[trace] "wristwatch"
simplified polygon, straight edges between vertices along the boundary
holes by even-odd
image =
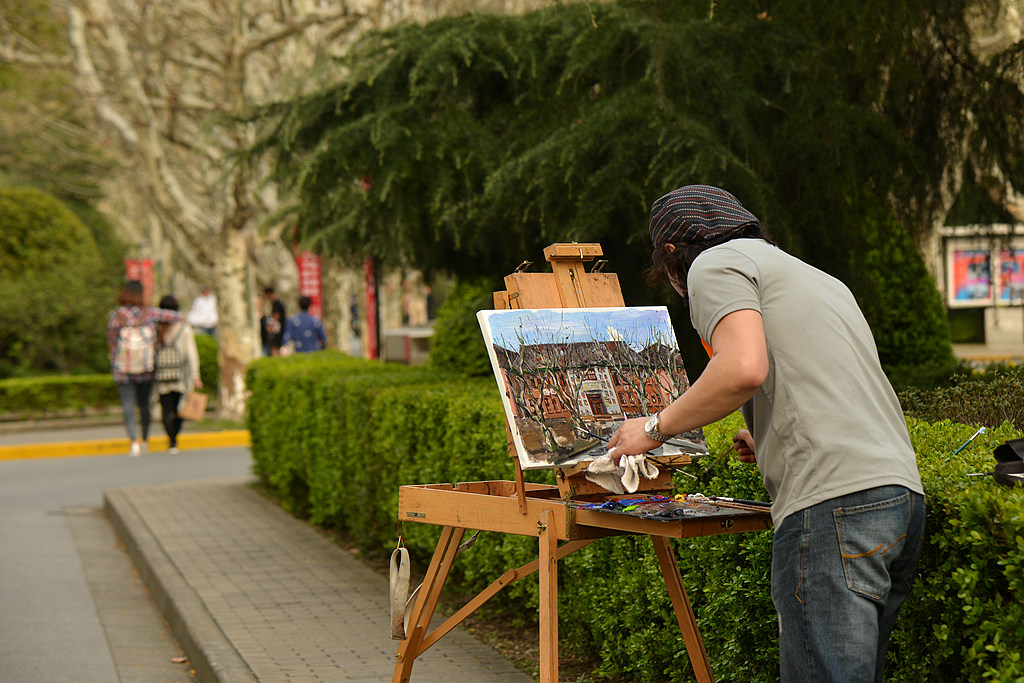
[[[645,433],[650,439],[662,442],[668,441],[671,437],[663,434],[659,431],[659,416],[657,413],[650,416],[645,424]]]

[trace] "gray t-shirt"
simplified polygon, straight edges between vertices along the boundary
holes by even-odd
[[[789,514],[831,498],[879,486],[897,484],[923,494],[914,454],[900,404],[880,365],[871,331],[851,292],[842,282],[759,239],[739,239],[708,249],[697,257],[688,274],[691,321],[703,339],[710,341],[716,324],[729,313],[748,308],[762,313],[770,369],[766,380],[741,411],[754,437],[758,468],[773,502],[772,515],[776,527]]]

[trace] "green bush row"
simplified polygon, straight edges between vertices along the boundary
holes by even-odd
[[[1007,421],[1020,430],[1024,430],[1024,367],[1018,364],[1000,363],[990,365],[982,371],[972,371],[965,367],[952,377],[950,385],[931,389],[913,388],[902,391],[899,396],[904,411],[907,415],[932,422],[948,419],[955,422],[990,427],[996,427]]]
[[[401,536],[419,570],[425,570],[440,528],[396,520],[398,491],[400,485],[511,478],[502,407],[493,382],[355,359],[329,353],[258,360],[249,368],[249,423],[256,472],[287,508],[322,526],[344,531],[367,556],[386,557]],[[1008,423],[983,433],[956,456],[951,454],[975,432],[975,426],[908,419],[929,502],[927,539],[919,581],[900,618],[892,640],[887,679],[905,681],[1020,681],[1024,675],[1024,601],[1020,600],[1024,570],[1024,489],[1002,489],[989,476],[967,477],[967,473],[991,472],[993,447],[1022,433]],[[613,680],[651,681],[687,680],[693,676],[651,544],[647,538],[627,536],[597,541],[560,562],[560,639],[563,647],[600,656],[599,674]],[[777,680],[777,626],[770,595],[770,531],[686,539],[673,543],[718,681],[756,682]],[[506,570],[536,558],[538,541],[532,538],[482,532],[473,548],[458,559],[449,588],[468,593],[479,591]],[[675,490],[764,500],[766,496],[756,468],[726,458],[708,472],[710,461],[689,466],[689,475],[676,474]],[[485,606],[485,611],[506,613],[525,623],[536,621],[537,581],[532,578],[514,583]],[[712,455],[724,452],[741,420],[735,415],[705,429]],[[531,480],[552,484],[547,471],[528,473]]]
[[[5,419],[32,419],[80,415],[104,411],[120,405],[116,385],[109,373],[77,376],[51,376],[24,378],[13,378],[0,380],[0,415]]]
[[[51,375],[22,378],[12,378],[0,379],[0,420],[18,420],[78,416],[117,411],[121,405],[116,386],[110,373],[80,375]],[[200,371],[205,393],[216,399],[219,380],[217,340],[209,336],[197,334],[196,339],[200,362]]]

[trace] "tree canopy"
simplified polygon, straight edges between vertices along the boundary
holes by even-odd
[[[114,305],[121,270],[111,270],[90,229],[68,208],[54,197],[32,188],[0,188],[0,287],[5,292],[0,304],[0,376],[27,370],[55,370],[66,373],[76,370],[103,371],[107,369],[105,332],[106,314]]]
[[[651,300],[637,276],[648,258],[647,215],[651,200],[680,185],[697,182],[726,186],[752,210],[787,249],[845,280],[863,302],[877,301],[883,287],[932,288],[926,306],[942,311],[933,287],[916,267],[880,279],[872,249],[892,247],[885,230],[919,238],[941,223],[965,183],[982,186],[997,202],[1024,186],[1021,123],[1024,46],[1019,42],[983,57],[973,51],[969,20],[999,12],[999,2],[878,0],[849,4],[624,0],[608,3],[568,4],[516,17],[474,14],[367,34],[340,62],[336,84],[261,111],[275,123],[255,151],[272,154],[280,183],[295,191],[294,209],[301,234],[316,248],[355,258],[371,255],[390,263],[444,269],[470,276],[504,274],[554,241],[601,241],[622,281],[628,304]],[[923,332],[945,338],[942,315],[932,315],[936,328]],[[913,318],[889,322],[905,329],[915,324]]]

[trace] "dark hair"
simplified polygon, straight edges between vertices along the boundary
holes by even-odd
[[[696,244],[685,242],[664,242],[656,244],[652,252],[651,263],[645,274],[647,282],[652,285],[668,285],[671,279],[685,286],[689,269],[701,252],[732,240],[746,238],[761,239],[773,245],[777,244],[760,224],[751,224],[743,228],[740,232],[709,243]],[[665,244],[674,243],[675,249],[671,252],[665,250]]]
[[[300,296],[298,300],[299,308],[304,311],[308,311],[312,303],[311,297],[307,296]]]
[[[168,310],[179,311],[179,304],[176,298],[172,295],[168,294],[161,298],[159,304],[159,308]]]
[[[264,288],[264,294],[274,294],[276,289],[272,286],[268,286]]]
[[[120,305],[129,306],[143,306],[145,302],[144,299],[144,291],[142,283],[137,280],[127,280],[123,284],[117,300]]]

